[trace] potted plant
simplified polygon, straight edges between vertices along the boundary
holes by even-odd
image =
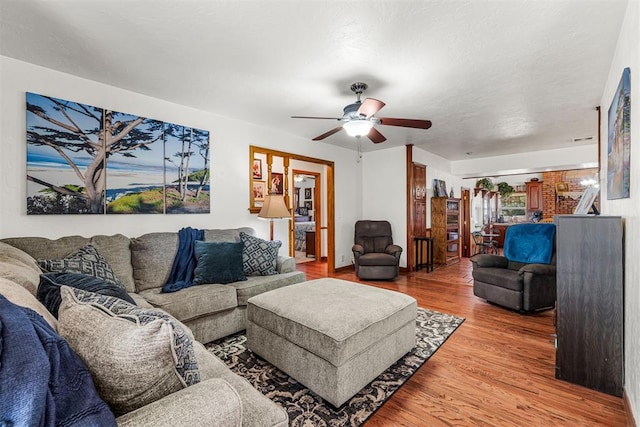
[[[505,182],[501,182],[497,184],[497,190],[500,195],[501,199],[502,200],[506,200],[510,195],[514,193],[514,189],[512,186]]]
[[[492,182],[490,178],[480,178],[476,183],[476,187],[485,189],[489,191],[492,191],[494,187],[494,183]]]

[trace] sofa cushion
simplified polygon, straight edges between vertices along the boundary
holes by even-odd
[[[131,263],[130,239],[123,235],[117,234],[112,236],[98,235],[88,238],[77,236],[67,236],[55,240],[39,237],[23,237],[2,239],[2,241],[20,249],[36,259],[59,259],[89,244],[95,247],[99,253],[103,256],[112,268],[116,276],[129,292],[134,292],[135,288]]]
[[[236,289],[232,286],[216,284],[211,284],[204,286],[194,286],[186,288],[174,293],[161,293],[159,288],[150,289],[140,292],[140,295],[152,305],[166,311],[181,321],[184,322],[195,318],[236,307],[238,302],[236,294]]]
[[[118,280],[112,268],[106,260],[97,250],[93,245],[87,245],[61,259],[38,259],[38,264],[46,271],[51,272],[80,273],[90,275],[104,280],[108,283],[121,288],[124,290],[125,286]]]
[[[41,315],[55,331],[57,328],[57,321],[44,305],[37,300],[35,296],[31,294],[28,290],[13,281],[0,277],[0,294],[16,305],[29,308]]]
[[[8,244],[0,242],[0,277],[13,281],[20,285],[30,292],[32,295],[36,295],[36,291],[39,281],[39,277],[41,270],[35,259],[25,252]]]
[[[116,298],[103,296],[64,286],[61,290],[62,300],[59,311],[58,330],[89,368],[102,398],[108,403],[116,415],[121,415],[155,401],[183,388],[188,384],[178,371],[179,355],[190,351],[195,361],[192,344],[190,350],[184,341],[185,334],[164,318],[137,314],[115,314],[112,309],[130,304]],[[182,337],[181,343],[177,345],[177,337]],[[196,378],[192,374],[191,381]]]
[[[243,242],[213,242],[195,241],[194,246],[195,256],[197,260],[196,268],[195,266],[193,285],[212,284],[225,284],[233,282],[246,280],[243,268]]]
[[[285,427],[289,425],[287,413],[278,405],[274,405],[268,398],[263,395],[245,379],[234,373],[218,358],[210,352],[200,343],[193,343],[201,368],[202,381],[205,382],[214,378],[221,378],[228,382],[237,390],[242,401],[243,415],[243,426],[280,426]]]
[[[248,299],[256,295],[272,290],[297,283],[303,282],[305,279],[305,274],[302,272],[295,272],[287,273],[270,276],[249,276],[245,282],[237,282],[229,284],[237,289],[237,302],[239,306],[246,306]]]
[[[523,277],[518,271],[505,268],[491,267],[486,267],[484,268],[480,268],[473,270],[472,275],[475,281],[493,284],[493,285],[516,291],[523,291]]]
[[[139,237],[131,239],[131,262],[134,270],[135,287],[137,292],[164,286],[169,277],[178,245],[178,232],[159,232],[145,234]],[[236,229],[225,229],[205,230],[205,242],[240,242],[239,232],[244,232],[252,235],[254,232],[252,228],[245,227]]]
[[[146,234],[131,240],[131,259],[136,290],[139,292],[149,289],[161,287],[165,285],[170,275],[173,263],[178,247],[178,233],[174,232],[159,232]]]
[[[240,232],[240,239],[245,244],[242,252],[244,272],[247,275],[257,275],[261,276],[277,274],[277,265],[278,251],[282,244],[280,241],[268,241]]]
[[[58,273],[42,273],[37,292],[37,299],[57,318],[58,310],[61,301],[60,288],[64,285],[104,295],[116,297],[135,305],[134,301],[125,290],[117,286],[102,279],[89,275],[77,273]]]

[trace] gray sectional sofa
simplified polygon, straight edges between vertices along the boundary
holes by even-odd
[[[278,256],[277,267],[278,274],[269,276],[249,276],[248,280],[224,285],[212,284],[190,287],[174,293],[160,293],[161,289],[169,275],[178,246],[178,232],[159,232],[131,238],[122,235],[85,237],[71,236],[54,240],[36,237],[7,238],[0,240],[0,293],[14,303],[34,309],[55,327],[56,321],[35,297],[39,281],[40,270],[35,260],[45,258],[62,258],[88,244],[92,244],[108,262],[119,280],[125,285],[127,291],[140,307],[159,308],[169,313],[189,328],[195,340],[194,349],[199,366],[201,382],[171,394],[153,403],[118,417],[118,425],[133,426],[175,426],[188,421],[189,425],[232,425],[255,426],[284,426],[288,424],[286,412],[257,391],[246,381],[229,370],[225,364],[204,348],[203,344],[245,329],[247,300],[254,295],[306,280],[304,273],[295,270],[295,259]],[[253,235],[254,231],[250,228],[219,230],[205,230],[205,241],[238,241],[240,231]]]

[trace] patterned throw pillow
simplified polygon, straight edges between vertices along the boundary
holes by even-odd
[[[38,263],[41,268],[48,272],[80,273],[90,275],[104,280],[123,289],[126,287],[117,279],[113,270],[104,257],[100,255],[94,246],[87,245],[61,259],[38,259]]]
[[[245,275],[255,275],[264,276],[277,274],[277,263],[278,251],[282,244],[280,241],[268,241],[240,232],[240,236],[241,240],[244,244],[243,253],[243,266]]]
[[[141,326],[144,326],[156,320],[160,319],[168,323],[173,330],[175,355],[177,360],[175,368],[187,387],[200,382],[200,374],[192,340],[178,321],[167,313],[161,310],[137,307],[119,298],[111,296],[99,294],[75,288],[71,288],[77,299],[81,302],[99,306],[107,310],[115,316],[129,320]]]

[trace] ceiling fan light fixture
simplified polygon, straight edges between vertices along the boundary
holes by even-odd
[[[368,120],[352,120],[343,124],[343,127],[349,136],[363,136],[367,135],[373,126],[372,122]]]

